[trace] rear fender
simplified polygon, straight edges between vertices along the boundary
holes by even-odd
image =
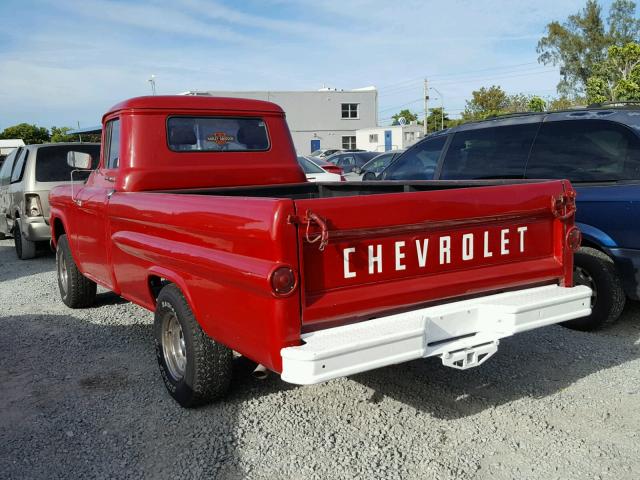
[[[576,222],[576,226],[580,229],[585,244],[586,243],[590,243],[596,246],[604,249],[609,248],[616,248],[617,244],[609,235],[602,231],[590,225],[582,223]]]
[[[192,296],[182,275],[176,272],[166,268],[155,266],[148,268],[148,282],[153,275],[164,279],[176,285],[180,290],[190,307],[196,319],[199,319],[199,313],[195,302],[193,301]],[[157,300],[149,288],[149,304],[147,308],[155,310]]]

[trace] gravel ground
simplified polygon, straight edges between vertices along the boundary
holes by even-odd
[[[159,376],[152,345],[152,314],[107,292],[100,293],[96,308],[72,311],[59,300],[52,255],[44,251],[33,261],[17,261],[10,239],[0,242],[0,475],[3,479],[112,478],[326,479],[334,478],[541,479],[634,479],[640,478],[640,303],[629,303],[619,323],[597,334],[576,332],[553,326],[501,341],[501,351],[481,367],[463,372],[445,368],[435,359],[416,361],[309,387],[299,387],[283,383],[276,374],[263,381],[252,378],[238,362],[237,377],[227,400],[198,410],[183,410],[168,396]]]

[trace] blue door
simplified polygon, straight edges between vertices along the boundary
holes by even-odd
[[[385,146],[385,151],[388,151],[392,149],[392,133],[389,129],[384,132]]]
[[[320,149],[320,140],[318,139],[312,139],[311,142],[311,153],[319,149]]]

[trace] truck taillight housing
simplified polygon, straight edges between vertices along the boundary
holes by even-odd
[[[291,294],[295,289],[297,281],[296,280],[296,276],[293,270],[290,267],[282,266],[275,269],[270,276],[270,282],[274,295],[283,297]]]
[[[572,226],[568,231],[566,235],[566,241],[567,247],[569,247],[572,251],[576,252],[580,248],[582,240],[582,236],[581,232],[578,227]]]
[[[39,195],[35,194],[27,194],[25,197],[25,207],[27,216],[31,217],[35,217],[42,216],[43,213],[40,200]]]

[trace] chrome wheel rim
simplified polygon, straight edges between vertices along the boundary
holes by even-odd
[[[589,272],[581,267],[576,266],[574,269],[574,283],[577,285],[583,285],[588,287],[592,290],[591,303],[591,307],[592,309],[595,305],[597,297],[597,291],[593,277],[589,273]]]
[[[162,343],[164,359],[170,374],[177,381],[181,380],[185,375],[187,359],[186,358],[186,347],[182,328],[175,314],[169,313],[164,317],[162,328]]]
[[[65,256],[59,249],[56,256],[57,262],[57,267],[58,275],[60,286],[65,296],[67,292],[68,280],[68,273]]]

